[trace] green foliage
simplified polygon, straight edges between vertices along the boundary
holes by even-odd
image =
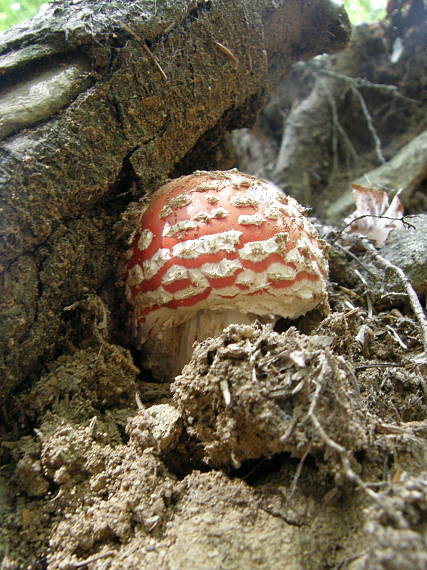
[[[372,22],[383,18],[385,14],[385,9],[387,2],[386,0],[344,0],[343,3],[352,23],[357,24],[364,22]]]
[[[0,31],[4,31],[13,25],[36,14],[42,4],[47,3],[47,0],[0,0]]]

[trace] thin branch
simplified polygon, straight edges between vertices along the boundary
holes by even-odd
[[[319,373],[316,382],[316,388],[306,418],[310,420],[315,428],[317,433],[325,444],[327,448],[334,451],[340,458],[344,473],[348,479],[365,491],[368,496],[378,504],[383,506],[383,502],[378,494],[370,489],[356,472],[352,469],[348,450],[343,446],[334,441],[325,431],[314,412],[318,403],[323,384],[322,380],[326,377],[326,357],[322,365],[322,369]]]
[[[311,443],[309,443],[305,452],[300,460],[296,471],[291,485],[289,494],[287,497],[287,502],[289,502],[292,498],[296,490],[298,481],[300,477],[302,470],[303,466],[308,455],[311,450]]]
[[[80,562],[74,562],[76,563],[71,562],[69,563],[70,567],[75,568],[82,568],[86,566],[103,558],[110,557],[114,555],[115,555],[115,551],[106,551],[108,552],[101,553],[97,555],[87,558],[87,559]]]
[[[131,35],[133,39],[135,39],[158,69],[165,81],[167,81],[167,76],[157,59],[146,43],[143,38],[142,38],[130,28],[130,27],[123,23],[121,23],[121,28],[127,32]]]
[[[403,367],[406,365],[402,363],[370,363],[363,365],[355,366],[353,370],[357,371],[366,369],[380,367],[378,368],[385,367],[383,368],[392,367]]]
[[[223,44],[215,40],[213,40],[215,47],[229,58],[235,67],[237,67],[239,60],[229,48]]]
[[[358,99],[365,117],[368,129],[374,141],[376,154],[378,159],[382,164],[387,163],[382,153],[381,147],[381,143],[373,123],[371,115],[368,109],[365,101],[359,90],[352,86],[351,89],[352,92]]]
[[[373,277],[375,277],[375,275],[360,259],[349,250],[342,246],[338,243],[335,241],[339,238],[338,237],[334,237],[329,243],[330,245],[339,250],[343,252],[350,257],[355,261],[369,274]]]
[[[296,64],[296,67],[304,67],[318,74],[323,75],[344,81],[356,89],[362,87],[388,92],[395,96],[413,103],[419,103],[419,101],[400,94],[397,86],[372,82],[368,80],[358,77],[352,77],[330,69],[324,68],[312,62],[301,62]]]
[[[412,310],[419,324],[421,331],[421,340],[423,347],[423,353],[418,357],[417,361],[421,363],[427,363],[427,319],[421,304],[409,280],[401,268],[391,262],[379,254],[375,247],[371,243],[368,239],[362,236],[358,236],[358,239],[375,260],[387,269],[392,271],[400,280],[408,296]]]
[[[388,220],[401,222],[404,227],[416,230],[416,228],[414,225],[407,221],[408,218],[415,217],[411,215],[409,216],[405,215],[401,217],[391,217],[382,215],[366,214],[362,215],[358,216],[347,223],[340,229],[330,242],[331,245],[334,245],[336,241],[342,237],[343,233],[356,222],[362,219],[367,218],[387,219]]]
[[[331,108],[332,120],[332,142],[333,160],[332,175],[334,174],[338,166],[338,140],[336,135],[336,131],[340,135],[343,142],[347,147],[355,164],[359,161],[359,156],[351,140],[343,126],[341,125],[335,99],[325,81],[320,83],[321,87],[326,95]]]

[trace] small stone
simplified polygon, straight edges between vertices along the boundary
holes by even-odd
[[[182,427],[181,414],[175,407],[168,404],[159,404],[143,410],[139,410],[136,416],[129,419],[126,429],[130,439],[130,443],[140,451],[143,451],[148,448],[153,448],[157,451],[163,453],[174,447],[177,443],[182,431]]]

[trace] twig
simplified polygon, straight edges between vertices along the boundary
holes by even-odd
[[[368,487],[357,473],[352,469],[348,450],[343,446],[339,444],[335,441],[326,433],[314,412],[318,403],[321,391],[323,387],[323,379],[326,377],[328,356],[325,353],[325,358],[321,365],[321,369],[315,381],[316,387],[306,418],[310,420],[315,428],[318,434],[328,448],[336,453],[340,459],[344,473],[348,479],[364,490],[369,497],[384,508],[384,504],[379,495]]]
[[[370,218],[385,219],[393,221],[398,221],[402,223],[404,227],[409,228],[415,230],[416,228],[414,225],[407,221],[407,218],[412,216],[403,216],[399,218],[397,217],[391,217],[382,215],[366,214],[358,216],[347,223],[340,229],[330,242],[331,245],[335,245],[335,242],[342,237],[343,233],[356,222],[362,219],[366,218]]]
[[[421,340],[423,347],[423,353],[418,357],[417,361],[421,363],[427,363],[427,319],[425,315],[421,304],[409,280],[401,268],[395,265],[379,254],[373,245],[364,236],[358,236],[358,240],[362,243],[365,248],[373,257],[379,263],[384,267],[390,270],[397,275],[408,296],[411,307],[416,318],[420,326],[421,332]],[[425,388],[427,394],[427,384]]]
[[[367,314],[368,319],[371,319],[373,315],[373,305],[370,293],[369,286],[367,282],[362,275],[357,269],[353,270],[355,274],[360,280],[366,288],[365,293],[364,291],[363,295],[366,296]]]
[[[292,498],[296,490],[298,481],[300,477],[303,466],[308,455],[311,449],[311,443],[309,443],[306,450],[301,458],[294,476],[293,479],[290,489],[289,495],[287,497],[286,501],[289,502]]]
[[[381,300],[384,300],[388,298],[403,297],[407,297],[407,293],[406,292],[402,292],[392,291],[393,292],[386,293],[382,295],[381,296]]]
[[[321,82],[320,85],[327,97],[331,109],[332,119],[332,152],[333,156],[332,175],[334,175],[338,166],[338,140],[336,135],[336,131],[340,134],[350,153],[354,162],[357,163],[359,159],[357,152],[353,144],[346,131],[339,121],[339,116],[335,100],[326,82]]]
[[[361,370],[378,367],[385,367],[383,368],[390,367],[404,367],[405,365],[406,364],[398,363],[370,363],[370,364],[355,366],[354,369],[356,371]]]
[[[382,153],[381,147],[381,143],[374,126],[372,120],[371,114],[370,114],[365,101],[359,90],[352,86],[351,89],[352,92],[358,99],[365,117],[368,129],[374,141],[376,154],[378,159],[382,164],[387,163]]]
[[[128,26],[121,22],[121,28],[130,34],[137,42],[143,49],[155,65],[165,80],[167,81],[167,76],[160,64],[155,56],[149,48],[144,40]]]
[[[330,243],[330,245],[339,250],[343,252],[350,257],[355,261],[369,274],[373,277],[375,277],[375,275],[360,259],[349,250],[342,246],[338,243],[336,243],[336,241],[342,233],[341,231],[340,234],[332,239],[329,243]]]
[[[94,562],[103,558],[109,557],[114,555],[116,553],[113,551],[107,551],[107,552],[96,555],[80,562],[73,563],[69,563],[71,567],[76,568],[82,568]]]
[[[363,284],[364,286],[368,288],[369,286],[367,281],[366,280],[357,268],[356,268],[353,270],[354,272]]]
[[[141,399],[140,393],[137,390],[135,393],[135,399],[137,406],[138,409],[141,410],[145,410],[145,407],[142,402]]]
[[[280,438],[280,442],[282,443],[287,440],[290,436],[293,430],[297,423],[297,419],[295,418],[293,418],[288,427],[286,431]]]
[[[296,64],[296,67],[304,67],[313,71],[316,73],[344,81],[355,88],[365,87],[388,92],[395,96],[413,103],[420,103],[416,100],[402,95],[398,92],[398,87],[394,85],[375,83],[360,77],[352,77],[330,69],[320,67],[319,65],[309,62],[301,62]]]
[[[213,40],[213,44],[214,44],[216,48],[229,58],[233,63],[233,64],[236,68],[239,62],[239,60],[238,59],[230,49],[223,44],[215,40]]]
[[[386,323],[386,328],[389,332],[394,340],[405,350],[408,348],[406,344],[400,337],[394,328],[387,324]]]

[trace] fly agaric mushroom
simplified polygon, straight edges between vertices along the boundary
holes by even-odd
[[[314,227],[303,214],[303,209],[293,198],[286,196],[273,184],[235,170],[210,172],[200,171],[171,181],[155,192],[142,212],[137,231],[127,257],[126,297],[133,308],[133,326],[147,358],[147,365],[158,379],[174,377],[191,357],[193,343],[221,333],[228,324],[251,324],[258,318],[267,320],[276,317],[295,318],[314,308],[326,295],[327,264],[325,246]]]

